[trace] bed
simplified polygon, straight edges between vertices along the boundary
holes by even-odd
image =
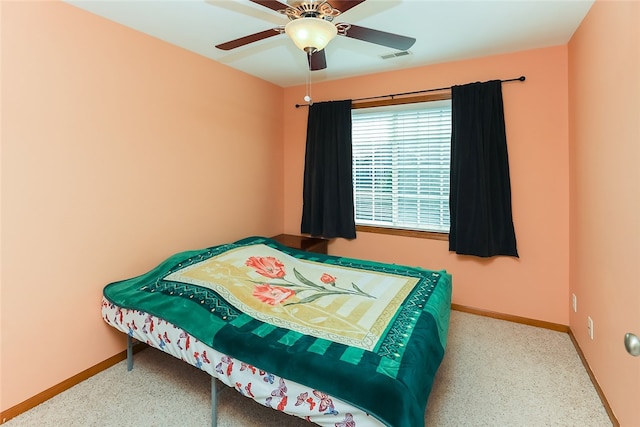
[[[322,426],[361,427],[377,426],[416,427],[424,425],[424,414],[435,375],[444,355],[448,331],[451,297],[451,277],[447,272],[306,252],[286,247],[269,238],[254,236],[231,243],[175,254],[147,273],[137,277],[109,284],[103,290],[102,317],[108,324],[128,335],[129,361],[133,339],[166,352],[212,375],[212,425],[216,426],[215,383],[216,379],[261,404],[307,420]]]

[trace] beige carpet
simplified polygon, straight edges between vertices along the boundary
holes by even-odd
[[[611,426],[608,416],[567,334],[453,311],[447,349],[433,388],[425,417],[427,426],[563,426],[598,427]],[[210,426],[210,378],[207,374],[157,350],[149,349],[135,355],[134,371],[128,372],[124,361],[6,423],[6,427],[75,426]],[[264,407],[219,384],[218,403],[218,426],[223,427],[309,427],[310,423]]]

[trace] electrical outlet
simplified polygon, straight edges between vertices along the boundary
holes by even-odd
[[[577,296],[574,294],[572,294],[572,307],[575,314],[577,311]]]
[[[594,326],[592,318],[589,316],[587,320],[587,325],[589,337],[593,340],[594,338]]]

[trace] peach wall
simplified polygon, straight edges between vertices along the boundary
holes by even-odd
[[[64,3],[54,2],[1,2],[2,11],[2,309],[1,410],[5,410],[125,349],[123,336],[102,322],[99,311],[102,286],[110,282],[142,273],[173,252],[203,247],[255,234],[273,235],[282,231],[282,108],[281,88],[98,17]]]
[[[123,337],[104,324],[97,314],[102,285],[146,271],[169,253],[235,239],[252,234],[270,234],[299,231],[307,109],[294,109],[304,96],[304,87],[282,89],[58,2],[1,2],[0,13],[2,25],[0,199],[0,371],[2,376],[0,410],[6,409],[124,349]],[[329,245],[333,254],[447,269],[454,276],[454,303],[570,325],[622,425],[633,425],[636,396],[640,395],[640,360],[624,353],[621,335],[630,330],[640,335],[640,287],[633,269],[640,259],[638,171],[640,93],[619,86],[620,81],[638,82],[639,2],[597,1],[569,45],[316,84],[312,88],[315,101],[362,97],[526,75],[526,83],[505,83],[504,92],[516,232],[521,259],[482,260],[449,254],[446,242],[363,233],[353,242],[338,240]],[[596,320],[596,340],[589,340],[584,325],[587,314]],[[574,292],[579,296],[578,314],[569,314],[569,295]],[[178,204],[168,205],[167,196],[177,196]]]
[[[3,207],[1,193],[0,196],[0,375],[1,375],[3,364],[3,348],[2,329],[3,325],[2,321],[3,317],[2,310],[2,275],[3,268],[2,255],[2,229],[1,225],[3,220],[2,217]],[[2,157],[2,119],[1,121],[2,116],[3,102],[0,102],[0,189],[3,188],[2,177],[3,176],[2,167],[3,162]],[[2,58],[1,47],[0,50],[0,100],[2,100],[2,69],[1,64]],[[4,407],[2,404],[2,380],[0,376],[0,412]],[[0,24],[2,23],[2,6],[0,2]],[[0,46],[2,46],[2,27],[0,26]]]
[[[569,234],[567,51],[566,45],[511,54],[436,65],[312,85],[312,94],[315,101],[365,97],[449,86],[471,82],[527,76],[525,82],[504,83],[503,89],[512,189],[514,221],[520,259],[501,257],[487,260],[448,253],[448,242],[359,232],[357,239],[350,241],[339,239],[330,244],[330,254],[421,266],[433,269],[445,269],[453,275],[454,291],[452,302],[472,307],[568,325]],[[307,108],[294,109],[294,104],[303,102],[304,86],[285,89],[284,112],[287,125],[285,137],[285,231],[293,233],[299,231],[302,193],[302,182]]]
[[[569,44],[570,108],[571,201],[570,206],[571,233],[570,291],[578,297],[578,311],[570,316],[571,328],[618,420],[622,426],[635,426],[640,422],[637,409],[640,398],[640,357],[632,357],[624,350],[623,337],[627,331],[640,336],[640,282],[637,269],[640,262],[640,222],[638,218],[640,207],[640,8],[640,2],[597,0]],[[594,340],[587,336],[587,315],[594,320]]]

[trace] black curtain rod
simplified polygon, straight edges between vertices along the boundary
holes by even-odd
[[[351,101],[361,101],[377,99],[386,98],[392,98],[399,96],[413,95],[416,94],[432,92],[446,90],[451,89],[451,87],[441,87],[443,88],[438,88],[409,92],[378,96],[355,99]],[[525,81],[525,76],[519,76],[521,77],[511,79],[501,80],[502,83],[506,82],[519,81]],[[296,104],[295,106],[296,108],[303,107],[307,107],[311,104]]]

